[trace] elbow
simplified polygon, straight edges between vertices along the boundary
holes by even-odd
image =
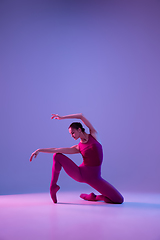
[[[59,148],[54,148],[54,149],[53,153],[58,154],[56,153],[61,153],[61,152]]]
[[[81,113],[79,114],[80,116],[81,121],[84,117],[85,116]]]

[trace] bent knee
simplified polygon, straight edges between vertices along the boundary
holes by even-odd
[[[120,204],[122,204],[124,202],[124,198],[125,197],[121,196],[121,200]]]
[[[122,204],[124,201],[124,197],[121,195],[117,200],[116,202],[115,200],[115,204]]]
[[[58,160],[56,159],[63,155],[62,153],[54,153],[53,156],[53,160]]]

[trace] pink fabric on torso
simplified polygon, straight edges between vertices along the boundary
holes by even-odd
[[[103,157],[103,153],[102,146],[92,135],[89,135],[89,138],[87,143],[81,143],[80,141],[79,145],[78,143],[80,152],[82,154],[83,160],[84,165],[89,166],[98,166],[102,164]]]

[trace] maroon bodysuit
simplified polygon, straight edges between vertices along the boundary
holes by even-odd
[[[102,146],[91,134],[89,134],[89,138],[87,143],[81,143],[81,142],[78,144],[79,148],[79,150],[83,158],[83,161],[84,165],[89,166],[98,166],[102,164],[103,157],[103,153]]]

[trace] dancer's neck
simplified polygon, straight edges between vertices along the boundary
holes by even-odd
[[[89,139],[89,134],[88,134],[84,132],[84,134],[83,132],[81,137],[80,135],[81,143],[87,143]]]

